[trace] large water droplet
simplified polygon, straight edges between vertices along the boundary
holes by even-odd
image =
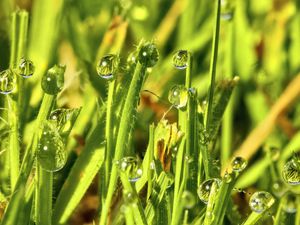
[[[300,164],[297,160],[293,158],[284,165],[282,172],[282,176],[285,182],[291,185],[299,185],[300,183]]]
[[[297,210],[297,198],[295,194],[291,193],[287,193],[284,197],[283,202],[283,210],[288,213],[295,213]]]
[[[233,14],[234,8],[232,1],[233,0],[221,0],[221,19],[229,21],[230,20],[233,18]]]
[[[182,108],[186,106],[187,105],[188,97],[188,92],[186,87],[182,85],[175,85],[170,89],[168,97],[169,102],[177,108]]]
[[[146,43],[140,48],[139,52],[138,57],[139,62],[147,67],[153,67],[157,62],[159,58],[159,54],[156,46],[152,43]]]
[[[194,196],[191,192],[187,191],[184,191],[182,195],[182,203],[185,207],[185,208],[189,209],[193,208],[196,203],[196,200]]]
[[[232,162],[231,165],[232,165],[232,169],[235,171],[239,172],[243,171],[246,167],[247,166],[247,162],[244,158],[240,157],[235,157]]]
[[[14,89],[16,84],[15,83],[15,75],[11,69],[8,69],[1,72],[0,73],[0,93],[5,95],[11,93]]]
[[[188,59],[188,51],[184,50],[179,50],[175,52],[173,56],[173,64],[175,67],[176,68],[181,70],[186,68],[187,67]]]
[[[112,54],[108,54],[101,58],[97,65],[97,71],[98,75],[105,79],[109,79],[107,80],[113,79],[117,71],[118,71],[119,65],[120,60],[118,55]]]
[[[47,72],[42,78],[42,80],[41,85],[44,92],[50,95],[55,95],[59,93],[62,89],[64,84],[64,75],[66,67],[61,65],[55,65],[47,71]]]
[[[56,129],[51,123],[47,122],[44,126],[43,129],[39,142],[37,152],[37,158],[41,166],[44,170],[53,172],[62,169],[66,162],[67,156],[66,152],[64,148],[64,144],[62,139]]]
[[[119,160],[117,164],[118,164],[120,171],[126,173],[127,176],[130,182],[135,182],[141,177],[143,172],[142,169],[141,164],[137,157],[132,157],[130,156],[126,157],[125,157]]]
[[[207,204],[208,202],[209,197],[213,183],[214,183],[214,181],[218,188],[219,187],[221,183],[221,180],[217,178],[213,178],[205,181],[200,185],[197,191],[199,198],[203,203]]]
[[[28,78],[32,76],[35,70],[35,67],[32,61],[27,59],[22,58],[19,65],[18,70],[19,75],[20,75],[25,78]]]
[[[250,205],[251,210],[257,213],[261,213],[271,207],[274,202],[275,201],[273,197],[270,193],[263,191],[258,191],[260,192],[255,192],[251,197],[249,203],[249,207]]]

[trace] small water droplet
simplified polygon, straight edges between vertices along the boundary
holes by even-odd
[[[175,85],[170,89],[168,97],[169,102],[177,108],[182,108],[186,106],[187,105],[188,97],[188,92],[185,86],[181,85]]]
[[[99,76],[103,78],[108,80],[113,79],[117,71],[118,71],[119,65],[120,60],[118,55],[112,54],[108,54],[101,58],[97,65],[97,72]]]
[[[270,193],[263,191],[258,191],[260,192],[255,192],[251,197],[249,203],[249,207],[250,205],[251,210],[257,213],[261,213],[266,210],[270,208],[274,202],[275,201],[273,197]]]
[[[283,168],[282,172],[282,176],[285,182],[289,184],[290,185],[299,185],[300,183],[300,164],[296,159],[292,159],[286,163]]]
[[[230,183],[233,179],[233,174],[231,174],[227,172],[225,172],[223,179],[225,182],[226,183]]]
[[[123,192],[123,198],[125,203],[128,204],[132,204],[136,203],[137,200],[132,192],[125,190]]]
[[[232,162],[231,165],[232,165],[232,169],[235,171],[239,172],[243,171],[246,167],[247,166],[247,162],[244,158],[237,156],[239,157],[235,157]]]
[[[137,65],[136,64],[138,60],[138,52],[136,51],[134,51],[130,53],[127,58],[127,65],[129,69],[131,66]]]
[[[1,72],[0,73],[0,93],[6,95],[10,93],[14,90],[16,84],[15,83],[15,75],[11,69],[8,69]]]
[[[280,149],[276,147],[270,147],[269,152],[272,160],[275,161],[279,159],[280,153]]]
[[[194,196],[191,192],[187,191],[184,191],[182,195],[182,200],[183,204],[185,207],[185,208],[189,209],[193,208],[196,203],[196,200]]]
[[[18,70],[19,75],[20,75],[25,78],[28,78],[32,76],[35,70],[35,67],[32,61],[27,59],[22,58],[19,65]]]
[[[233,5],[232,0],[221,0],[221,19],[228,21],[230,21],[233,17],[233,13],[234,9]]]
[[[291,193],[287,193],[284,197],[283,202],[284,200],[283,205],[283,210],[288,213],[295,213],[297,210],[297,206],[298,206],[297,202],[297,198],[295,194]]]
[[[147,67],[153,67],[157,62],[159,58],[159,54],[156,46],[152,43],[146,43],[140,48],[139,52],[138,57],[139,62]]]
[[[283,197],[281,196],[287,191],[287,187],[286,187],[285,183],[280,180],[275,181],[272,185],[271,190],[272,188],[272,192],[275,196],[279,197]]]
[[[41,137],[40,136],[37,152],[37,158],[42,168],[47,171],[54,172],[59,170],[62,169],[65,164],[67,159],[67,155],[65,150],[63,141],[59,134],[55,128],[51,123],[47,122],[48,123],[45,123]]]
[[[119,164],[118,164],[120,171],[126,173],[127,176],[130,182],[135,182],[141,177],[143,172],[141,166],[141,164],[137,157],[127,156],[129,157],[125,157],[119,160]]]
[[[173,56],[173,64],[175,68],[182,70],[186,68],[187,67],[188,59],[188,54],[189,54],[187,50],[179,50],[175,52]]]
[[[156,166],[155,168],[155,162],[153,161],[151,162],[150,163],[150,168],[151,170],[155,170]]]
[[[218,185],[216,186],[219,187],[221,183],[221,180],[217,178],[213,178],[205,181],[198,187],[197,193],[199,198],[203,203],[207,204],[208,202],[209,197],[211,189],[212,186],[214,182]]]
[[[59,93],[62,89],[64,84],[64,75],[66,67],[66,66],[59,65],[55,65],[47,71],[47,72],[42,78],[41,85],[44,92],[50,95],[55,95]]]

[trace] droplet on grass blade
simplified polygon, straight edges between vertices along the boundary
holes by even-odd
[[[206,204],[208,203],[208,201],[212,186],[214,182],[216,183],[217,187],[220,187],[221,181],[220,179],[216,178],[211,178],[213,179],[209,179],[200,184],[197,191],[198,196],[201,201]]]
[[[258,191],[260,192],[255,192],[251,197],[249,203],[249,207],[250,205],[251,210],[257,213],[261,213],[266,210],[270,208],[274,202],[275,200],[273,196],[269,193],[264,191]]]
[[[243,171],[246,167],[247,166],[247,162],[244,158],[237,156],[239,157],[235,157],[232,162],[231,165],[232,165],[232,169],[235,171],[239,172]]]
[[[273,194],[277,197],[282,197],[282,196],[287,190],[286,184],[282,181],[280,180],[276,180],[278,181],[275,181],[272,185],[271,189]]]
[[[62,169],[66,162],[67,157],[66,152],[64,148],[64,144],[62,139],[55,127],[50,123],[48,122],[47,121],[44,125],[42,133],[40,138],[39,141],[37,152],[37,157],[38,161],[43,169],[47,171],[54,172],[59,170]]]
[[[297,199],[296,195],[290,192],[291,193],[287,193],[283,198],[284,198],[283,201],[283,210],[288,213],[296,213],[297,211],[297,205],[298,207]]]
[[[193,208],[196,203],[196,200],[194,196],[191,192],[187,191],[184,191],[182,194],[182,204],[183,204],[185,208],[189,209]]]
[[[117,162],[116,162],[121,172],[126,173],[127,176],[130,182],[136,182],[141,177],[143,172],[142,169],[141,164],[137,157],[128,156],[121,159]]]
[[[55,65],[47,71],[47,72],[42,78],[42,80],[41,85],[44,92],[50,95],[55,95],[59,93],[62,89],[64,84],[64,75],[66,68],[66,66],[59,65]]]
[[[27,78],[31,77],[34,73],[35,69],[35,67],[32,61],[27,59],[22,58],[19,65],[18,70],[18,74],[22,76],[23,78]]]
[[[157,62],[159,58],[159,53],[157,49],[156,45],[150,42],[151,43],[145,43],[139,50],[138,56],[138,60],[141,64],[146,66],[147,67],[153,67]]]
[[[182,85],[175,85],[170,89],[168,97],[169,102],[177,108],[179,109],[184,107],[187,105],[188,97],[188,91],[186,87]]]
[[[223,177],[223,181],[224,179],[225,183],[230,183],[233,179],[233,175],[227,172],[226,171]]]
[[[120,60],[118,55],[112,54],[108,54],[101,58],[97,65],[97,72],[99,76],[105,79],[110,80],[114,78],[118,69]]]
[[[175,52],[172,59],[173,60],[173,64],[175,68],[182,70],[186,68],[188,63],[188,54],[189,54],[187,50],[179,50]]]
[[[10,93],[14,90],[16,84],[15,81],[15,76],[14,72],[10,69],[8,69],[1,72],[0,73],[0,93],[6,95]]]
[[[233,17],[234,12],[234,8],[232,0],[221,0],[221,19],[223,20],[230,21]]]
[[[300,183],[300,164],[297,160],[293,158],[284,165],[282,172],[282,176],[285,182],[289,184],[290,185],[299,185]]]

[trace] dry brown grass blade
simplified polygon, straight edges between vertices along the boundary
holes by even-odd
[[[177,19],[184,10],[186,5],[186,0],[176,0],[171,7],[165,17],[160,24],[155,33],[154,36],[155,37],[157,46],[160,48],[165,45],[165,44],[172,32],[176,26]]]
[[[282,114],[287,110],[289,106],[291,106],[300,95],[300,74],[298,74],[289,84],[279,98],[272,107],[268,115],[248,136],[238,149],[234,152],[233,156],[240,156],[248,160],[253,156],[269,135],[272,131],[277,121],[281,114]],[[230,160],[223,169],[223,174],[225,171],[228,167],[230,162]]]

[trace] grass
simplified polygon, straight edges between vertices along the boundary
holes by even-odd
[[[0,44],[1,48],[0,59],[0,91],[0,223],[6,225],[120,224],[195,225],[236,225],[275,224],[298,225],[300,221],[299,105],[300,61],[298,56],[300,39],[300,6],[297,1],[223,0],[130,1],[68,1],[60,0],[54,5],[52,1],[19,1],[3,0],[0,4]],[[30,59],[35,67],[33,76],[26,78],[20,74],[20,63],[30,63]],[[247,166],[231,163],[237,156],[247,160]],[[268,192],[269,199],[258,194]],[[11,92],[9,85],[15,87]]]

